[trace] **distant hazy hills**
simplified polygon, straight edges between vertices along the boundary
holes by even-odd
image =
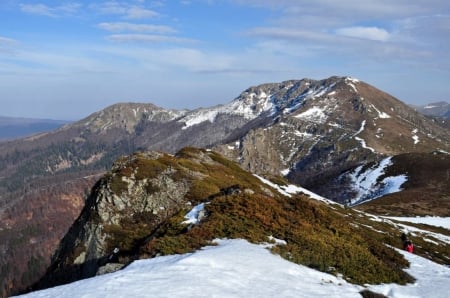
[[[414,109],[423,114],[429,116],[442,117],[446,118],[450,118],[450,103],[442,101],[441,102],[437,102],[426,104],[428,105],[417,106],[413,106]]]
[[[0,140],[7,140],[14,139],[31,135],[44,132],[51,131],[71,122],[67,121],[59,120],[42,119],[20,118],[8,117],[0,116]]]

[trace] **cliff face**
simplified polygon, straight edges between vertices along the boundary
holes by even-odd
[[[205,171],[209,167],[213,168],[223,166],[213,159],[208,152],[186,148],[175,156],[164,153],[155,152],[139,153],[123,157],[116,161],[111,169],[96,185],[92,193],[88,198],[81,214],[62,241],[54,257],[54,261],[50,269],[51,273],[40,284],[64,283],[78,279],[95,275],[101,267],[107,263],[115,248],[119,248],[121,254],[131,255],[136,253],[135,249],[161,225],[180,211],[209,195],[208,190],[201,187],[204,178],[210,179]],[[215,185],[211,190],[220,192]]]

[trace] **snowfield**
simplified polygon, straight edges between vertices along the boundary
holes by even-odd
[[[365,288],[347,282],[341,278],[292,263],[270,252],[265,246],[252,244],[244,240],[216,240],[217,246],[210,246],[196,252],[187,254],[159,257],[152,259],[136,261],[123,270],[57,287],[27,294],[20,297],[121,297],[328,297],[361,297],[359,292]],[[417,279],[417,283],[404,286],[394,284],[368,285],[368,289],[392,297],[447,297],[450,290],[450,268],[436,264],[418,256],[404,252],[405,257],[411,262],[411,268],[406,270]]]

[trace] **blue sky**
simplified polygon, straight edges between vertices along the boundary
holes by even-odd
[[[15,1],[1,0],[0,8],[0,115],[75,120],[118,102],[150,102],[162,107],[176,109],[206,107],[229,102],[247,87],[263,83],[305,78],[320,79],[335,75],[352,76],[369,83],[395,96],[406,103],[421,104],[442,100],[450,102],[450,3],[446,0],[369,0],[319,0],[313,1],[291,0],[228,0],[154,1],[134,0],[112,1]]]

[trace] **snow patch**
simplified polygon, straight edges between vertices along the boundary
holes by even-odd
[[[289,174],[290,170],[288,167],[287,169],[285,169],[281,171],[280,172],[282,176],[285,176]]]
[[[424,217],[385,217],[387,218],[402,221],[414,223],[425,224],[438,227],[442,227],[447,229],[450,230],[450,217],[435,217],[428,216]]]
[[[392,117],[388,114],[384,112],[382,112],[379,110],[372,104],[371,107],[373,107],[377,112],[378,113],[378,117],[382,119],[387,119]]]
[[[264,178],[254,174],[254,176],[261,180],[264,183],[274,188],[280,193],[286,196],[291,197],[292,194],[297,194],[302,193],[307,195],[311,198],[317,200],[322,201],[326,203],[333,204],[337,204],[337,203],[327,199],[304,188],[299,186],[293,185],[285,185],[281,186],[277,184],[273,183],[268,180]]]
[[[412,132],[412,138],[414,142],[414,145],[418,144],[420,141],[418,135],[417,136],[418,129],[414,129]]]
[[[219,112],[218,110],[203,110],[203,111],[191,114],[180,120],[180,122],[185,122],[185,126],[181,128],[184,130],[190,127],[201,123],[207,121],[213,123],[215,119]]]
[[[324,114],[324,110],[318,107],[313,107],[293,117],[317,123],[323,123],[326,121],[327,117],[325,113]]]
[[[354,91],[356,93],[358,93],[358,91],[355,85],[353,84],[355,83],[359,83],[359,80],[354,78],[348,77],[345,78],[345,83],[351,87]]]
[[[387,157],[378,164],[376,164],[370,168],[363,170],[363,165],[357,167],[354,171],[350,173],[350,178],[352,182],[352,187],[356,194],[355,198],[351,200],[351,206],[365,201],[375,199],[384,195],[401,191],[401,187],[407,180],[407,176],[405,175],[386,177],[380,182],[378,182],[379,178],[384,174],[386,168],[392,164],[392,157]]]
[[[354,139],[361,143],[362,148],[368,149],[369,150],[373,152],[375,152],[376,151],[372,148],[367,146],[367,145],[364,139],[356,136],[365,130],[366,120],[363,120],[361,124],[360,129],[353,135]]]
[[[375,152],[375,151],[372,147],[368,147],[366,144],[365,140],[361,138],[357,137],[355,137],[355,140],[359,141],[362,147],[363,148],[367,149],[373,152]]]
[[[188,212],[185,216],[186,220],[182,222],[184,223],[182,224],[197,224],[200,220],[200,215],[204,208],[205,203],[202,203],[192,208],[192,210]]]

